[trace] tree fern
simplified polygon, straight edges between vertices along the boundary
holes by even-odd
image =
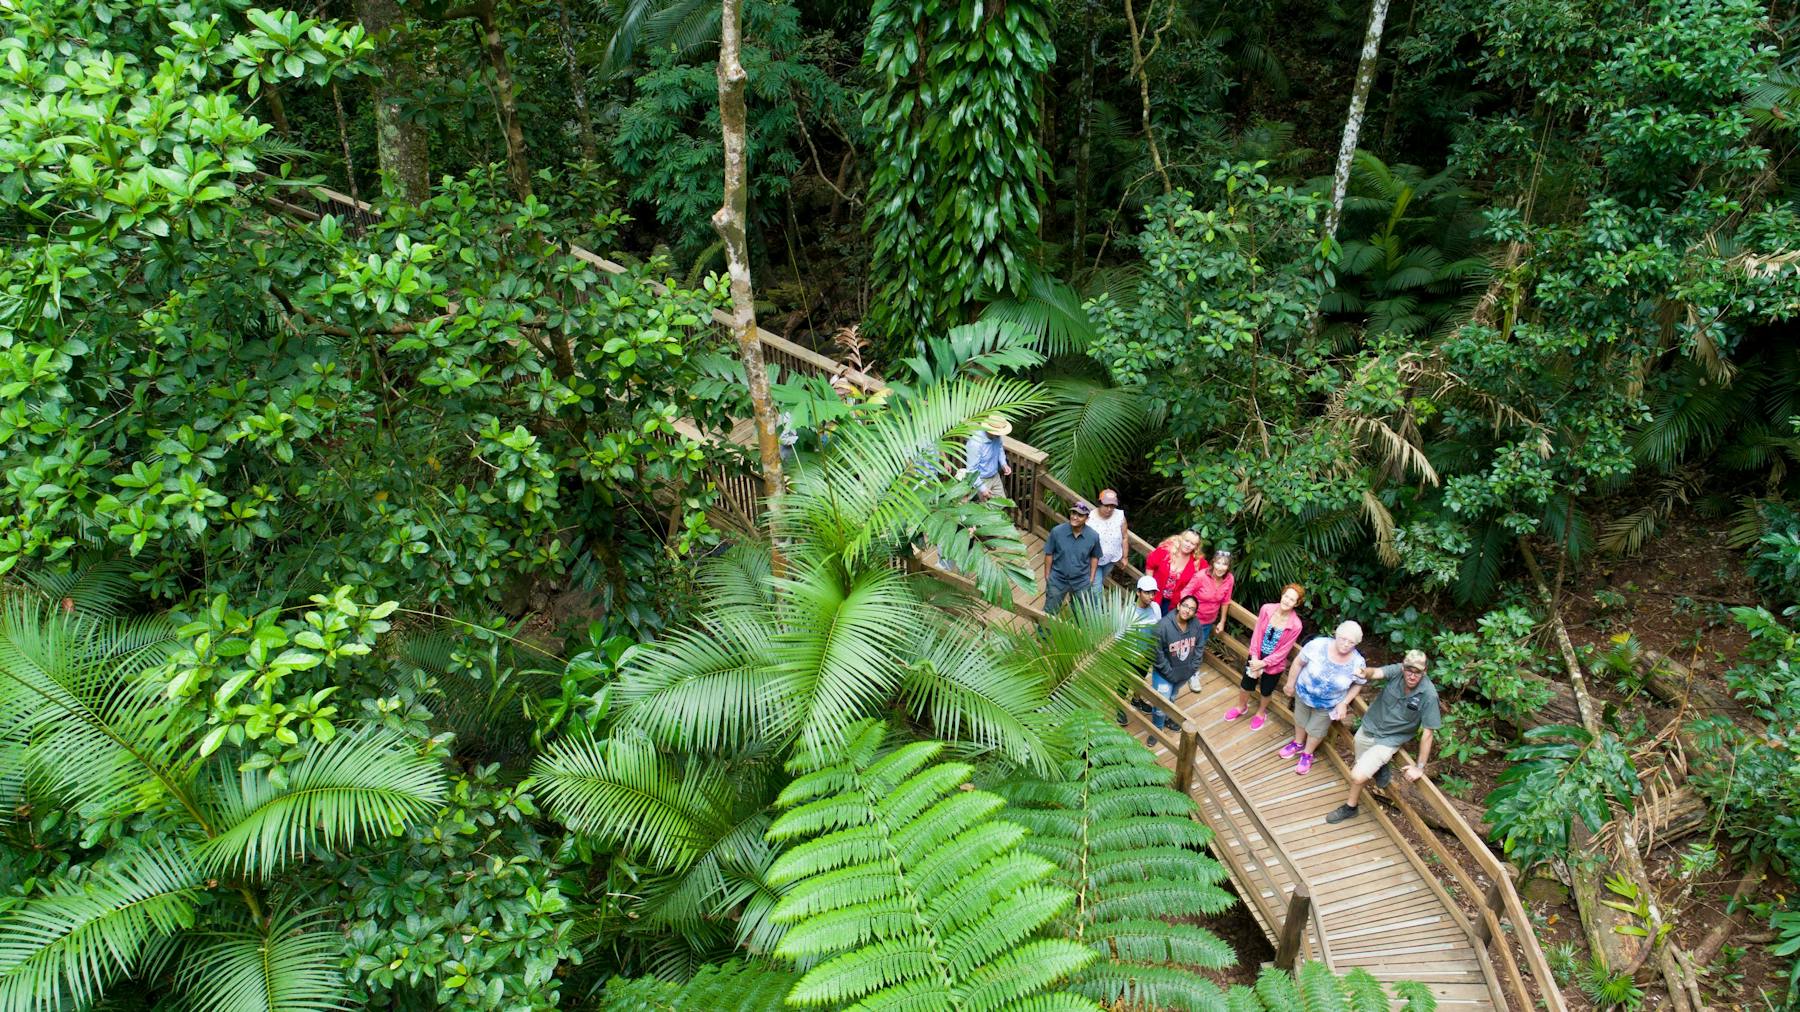
[[[1203,850],[1212,834],[1193,818],[1193,802],[1168,786],[1170,775],[1135,739],[1097,712],[1077,709],[1065,721],[1060,740],[1069,755],[1055,780],[1010,776],[995,788],[1010,803],[1003,817],[1031,831],[1025,846],[1058,866],[1057,881],[1074,892],[1078,899],[1061,920],[1062,933],[1094,948],[1099,956],[1068,985],[1109,1008],[1209,1010],[1224,1006],[1220,987],[1194,971],[1232,966],[1237,956],[1228,944],[1204,928],[1168,921],[1169,917],[1220,914],[1235,901],[1222,887],[1226,872]]]
[[[776,953],[809,967],[787,997],[791,1006],[820,1007],[851,1003],[857,1008],[896,1007],[942,1010],[1095,1010],[1094,1004],[1055,987],[1093,959],[1093,951],[1070,940],[1043,936],[1042,929],[1073,903],[1072,893],[1052,883],[1053,865],[1021,848],[1024,828],[996,817],[1005,802],[991,793],[963,789],[972,769],[962,763],[933,763],[943,744],[917,741],[883,753],[884,724],[868,720],[851,729],[845,748],[803,753],[792,765],[801,774],[782,794],[778,803],[790,809],[771,826],[770,837],[791,845],[770,870],[769,881],[784,892],[772,919],[789,927]]]
[[[596,1012],[768,1012],[783,1008],[783,999],[798,977],[793,972],[756,963],[733,960],[722,964],[709,964],[684,985],[648,978],[616,978],[609,982],[600,997]]]

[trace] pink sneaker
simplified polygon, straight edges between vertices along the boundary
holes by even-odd
[[[1291,758],[1302,751],[1303,744],[1289,740],[1279,751],[1280,757],[1285,759]]]
[[[1299,758],[1295,774],[1302,775],[1308,774],[1313,764],[1313,755],[1310,753],[1301,753]]]
[[[1259,730],[1266,722],[1264,714],[1258,713],[1251,719],[1250,726],[1252,730]]]
[[[1223,718],[1225,722],[1233,722],[1242,717],[1244,710],[1235,707],[1227,710]]]

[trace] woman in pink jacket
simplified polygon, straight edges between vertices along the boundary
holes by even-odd
[[[1304,626],[1296,610],[1304,597],[1304,590],[1299,584],[1291,583],[1283,588],[1279,601],[1266,604],[1261,607],[1248,644],[1249,658],[1236,704],[1225,713],[1224,721],[1235,721],[1248,711],[1253,689],[1261,695],[1260,704],[1250,723],[1253,730],[1263,727],[1270,698],[1278,684]]]
[[[1222,630],[1230,605],[1234,584],[1234,577],[1231,573],[1232,552],[1220,548],[1212,554],[1210,565],[1197,568],[1193,576],[1176,594],[1177,601],[1187,596],[1194,596],[1198,605],[1196,619],[1201,625],[1199,645],[1202,649],[1212,634]],[[1201,677],[1198,671],[1189,681],[1190,692],[1201,691]]]

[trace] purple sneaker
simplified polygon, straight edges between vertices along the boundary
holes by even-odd
[[[1299,757],[1295,773],[1299,775],[1304,775],[1308,773],[1312,767],[1314,756],[1310,753],[1302,753]]]
[[[1284,759],[1291,758],[1302,751],[1303,744],[1289,740],[1279,751],[1279,755]]]

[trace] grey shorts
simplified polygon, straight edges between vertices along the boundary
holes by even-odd
[[[1329,709],[1312,707],[1296,695],[1292,710],[1297,729],[1309,738],[1323,738],[1328,731],[1332,723],[1329,713]]]

